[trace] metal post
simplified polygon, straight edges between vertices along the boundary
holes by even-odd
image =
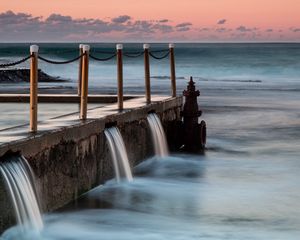
[[[176,97],[176,82],[175,67],[175,63],[174,48],[174,44],[169,44],[170,56],[170,62],[171,78],[172,93],[172,97]]]
[[[149,50],[150,46],[149,44],[145,44],[143,45],[144,51],[144,59],[145,77],[145,87],[146,103],[149,104],[151,103],[151,95],[150,78],[150,72],[149,55]]]
[[[38,53],[39,47],[36,45],[31,45],[30,48],[30,52],[32,56],[31,58],[30,71],[30,132],[34,132],[33,133],[37,132],[37,125],[38,97]]]
[[[80,118],[81,120],[85,120],[87,117],[87,112],[88,94],[88,83],[89,65],[89,56],[90,46],[88,45],[84,45],[82,49],[83,50],[83,54],[86,54],[83,56],[82,69],[82,80],[81,93],[80,112]]]
[[[78,96],[81,96],[81,92],[82,80],[82,70],[83,58],[80,58],[79,61],[79,67],[78,82]],[[81,44],[79,46],[79,55],[80,57],[83,53],[83,46],[85,45]]]
[[[122,52],[123,46],[122,44],[118,44],[116,45],[117,53],[117,69],[118,87],[118,108],[119,110],[123,110],[123,69]]]

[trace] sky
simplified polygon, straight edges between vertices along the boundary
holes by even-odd
[[[289,42],[300,42],[300,0],[163,0],[43,0],[0,0],[0,42],[17,42],[24,41],[37,42],[46,41],[68,42],[73,41],[80,42],[84,41],[95,42],[116,42],[120,41],[129,42],[138,42],[142,41],[153,42],[164,42],[168,41],[179,42]]]

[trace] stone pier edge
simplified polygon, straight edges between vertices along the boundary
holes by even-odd
[[[149,112],[156,112],[159,116],[166,131],[167,136],[174,133],[176,124],[171,124],[181,119],[180,112],[182,105],[182,97],[176,97],[161,100],[147,105],[143,104],[138,107],[126,109],[121,112],[113,112],[113,114],[97,118],[89,119],[85,121],[80,121],[76,124],[49,131],[42,131],[37,134],[14,141],[0,145],[0,157],[4,155],[7,151],[19,152],[27,158],[36,176],[36,181],[38,192],[40,192],[42,201],[41,208],[42,212],[46,212],[53,211],[76,199],[83,193],[99,185],[112,178],[114,174],[111,158],[104,133],[104,130],[107,123],[116,123],[122,134],[127,150],[130,163],[132,167],[154,154],[153,153],[153,147],[151,139],[151,135],[147,121],[147,116]],[[3,181],[0,176],[0,234],[15,223],[14,211],[9,197],[4,186]]]

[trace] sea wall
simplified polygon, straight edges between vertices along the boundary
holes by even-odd
[[[111,157],[106,139],[104,133],[105,126],[116,125],[120,129],[125,143],[129,158],[132,167],[153,154],[153,149],[150,130],[148,125],[147,118],[148,113],[152,111],[156,112],[162,121],[164,126],[168,129],[167,133],[174,135],[176,123],[180,118],[180,112],[182,104],[182,97],[169,99],[120,113],[97,119],[78,125],[47,132],[39,137],[29,137],[22,141],[0,147],[0,157],[9,150],[15,152],[19,152],[26,157],[36,176],[38,193],[39,191],[40,195],[42,212],[47,212],[52,211],[77,198],[78,196],[96,186],[103,183],[109,179],[113,178],[114,174]],[[0,233],[15,222],[12,206],[1,179],[0,180]],[[168,143],[172,145],[172,140]]]

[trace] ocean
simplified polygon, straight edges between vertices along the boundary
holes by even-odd
[[[238,90],[270,90],[295,91],[299,90],[300,60],[300,44],[293,43],[287,44],[282,43],[266,44],[253,43],[251,44],[176,44],[175,50],[177,81],[180,93],[185,86],[188,78],[193,76],[200,88],[204,90],[208,89],[213,91],[227,89]],[[93,60],[90,61],[90,70],[89,81],[90,91],[95,92],[116,93],[116,61],[113,59],[106,62],[97,62]],[[127,93],[133,93],[144,94],[144,79],[143,56],[136,58],[132,58],[124,57],[124,87]],[[40,43],[40,55],[53,60],[62,61],[71,59],[78,56],[78,44],[68,43]],[[152,78],[152,92],[169,93],[169,63],[168,59],[160,60],[151,59],[150,66],[150,70]],[[78,70],[78,62],[65,65],[54,65],[39,61],[39,67],[48,74],[70,80],[70,82],[64,84],[75,89],[77,86]],[[29,48],[30,44],[2,44],[0,46],[0,64],[18,60],[23,57],[29,55]],[[97,57],[106,57],[110,55],[98,52],[115,52],[115,44],[90,44],[92,54]],[[142,44],[124,44],[124,52],[137,52],[142,51]],[[155,50],[167,49],[169,44],[152,44],[150,49]],[[21,68],[29,68],[29,62],[20,65]],[[48,86],[49,84],[41,84],[41,86]],[[49,87],[57,85],[52,83]],[[163,54],[157,53],[158,56]]]
[[[300,233],[300,91],[300,44],[274,43],[228,44],[176,44],[175,51],[178,95],[186,88],[189,77],[193,76],[197,88],[202,92],[198,101],[203,114],[201,118],[207,122],[207,148],[204,155],[185,155],[177,153],[162,159],[155,157],[148,159],[134,169],[134,182],[117,184],[113,180],[96,188],[82,197],[79,201],[59,212],[44,214],[45,227],[41,234],[41,239],[172,239],[176,240],[183,239],[240,239],[299,239]],[[116,62],[112,60],[104,63],[90,61],[90,92],[116,94]],[[124,89],[126,94],[144,94],[143,57],[134,59],[124,57]],[[40,68],[48,74],[71,80],[66,83],[40,84],[41,88],[65,87],[71,92],[76,92],[78,69],[78,63],[66,65],[50,65],[40,61]],[[168,59],[158,61],[151,58],[151,80],[152,92],[156,94],[170,94],[169,64]],[[42,43],[40,47],[40,55],[55,60],[67,60],[77,56],[78,44],[50,44]],[[0,64],[28,55],[29,44],[0,44]],[[91,53],[96,56],[103,56],[96,51],[114,51],[115,44],[91,44]],[[19,238],[16,228],[10,228],[1,238],[6,239],[32,239],[29,233]],[[142,44],[124,44],[124,51],[134,52],[142,50]],[[167,44],[151,44],[153,51],[168,48]],[[16,84],[2,84],[2,90],[15,88]],[[28,84],[17,84],[21,88],[27,88]],[[21,67],[29,67],[27,62]]]

